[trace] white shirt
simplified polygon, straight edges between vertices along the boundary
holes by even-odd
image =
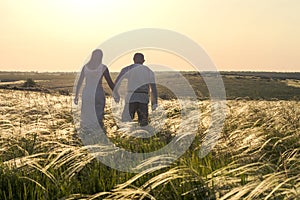
[[[149,103],[149,89],[151,92],[151,101],[152,105],[157,103],[157,91],[155,81],[155,77],[153,71],[146,66],[141,64],[133,64],[131,65],[126,67],[122,69],[116,80],[116,87],[118,88],[121,82],[124,78],[128,80],[127,87],[127,94],[125,100],[125,102],[130,103],[136,102],[143,103]]]

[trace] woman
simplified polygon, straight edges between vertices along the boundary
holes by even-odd
[[[81,121],[80,124],[81,128],[93,129],[97,129],[98,123],[103,129],[103,121],[105,102],[105,94],[104,90],[102,86],[102,81],[103,75],[112,91],[114,88],[114,84],[110,76],[107,66],[103,65],[102,62],[103,52],[99,49],[95,49],[92,53],[90,60],[83,67],[77,84],[74,102],[77,106],[78,102],[79,91],[82,85],[84,78],[85,80],[85,86],[82,92],[82,98],[81,113],[80,117]]]

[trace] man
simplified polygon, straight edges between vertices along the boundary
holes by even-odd
[[[136,112],[138,116],[138,121],[140,126],[144,126],[148,125],[148,112],[149,94],[149,90],[151,94],[151,107],[154,111],[157,107],[157,91],[155,81],[155,77],[153,71],[143,64],[145,62],[144,55],[140,53],[136,53],[133,58],[134,64],[128,66],[122,69],[115,82],[116,87],[114,91],[114,96],[119,96],[118,89],[123,79],[128,79],[127,86],[127,94],[125,100],[125,106],[122,115],[122,121],[131,121],[134,117]]]

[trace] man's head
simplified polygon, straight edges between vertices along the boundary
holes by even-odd
[[[141,53],[135,53],[133,59],[135,64],[143,64],[145,60],[144,59],[144,55]]]

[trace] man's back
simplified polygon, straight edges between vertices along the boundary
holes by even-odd
[[[124,78],[128,80],[127,85],[127,91],[126,102],[133,102],[148,103],[149,101],[149,88],[150,84],[155,84],[155,79],[153,71],[146,66],[141,64],[133,64],[129,66],[124,68],[123,68],[120,74],[120,79]]]
[[[125,104],[124,109],[122,115],[122,121],[130,121],[134,119],[135,113],[139,114],[138,115],[138,121],[141,126],[145,126],[148,125],[148,114],[149,92],[150,89],[151,93],[151,106],[152,110],[156,109],[157,105],[157,92],[154,75],[153,71],[146,66],[143,65],[144,61],[144,55],[140,53],[135,53],[135,54],[133,59],[135,63],[122,69],[119,75],[116,80],[116,90],[114,95],[119,101],[118,87],[120,86],[122,79],[127,79],[127,94],[125,100]]]

